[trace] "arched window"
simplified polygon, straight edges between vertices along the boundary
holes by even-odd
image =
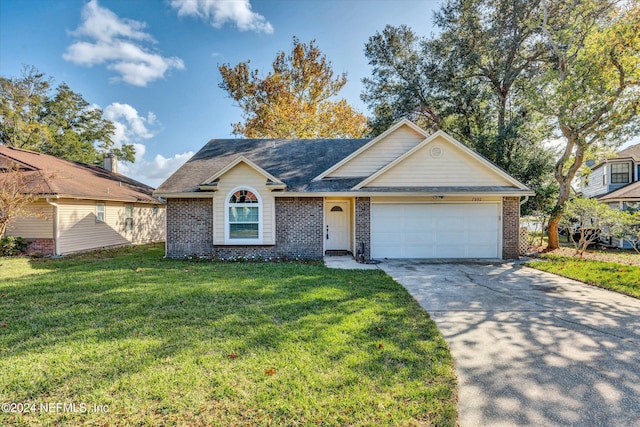
[[[254,244],[262,242],[262,203],[259,195],[254,189],[242,187],[232,190],[227,197],[225,205],[225,240],[227,244]]]

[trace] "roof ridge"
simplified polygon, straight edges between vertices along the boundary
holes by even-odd
[[[9,149],[23,152],[40,155],[45,153],[36,152],[38,151],[29,150],[17,147],[11,146],[4,146],[7,147]]]

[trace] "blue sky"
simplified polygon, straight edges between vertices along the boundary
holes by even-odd
[[[250,59],[253,67],[267,73],[277,52],[290,49],[293,35],[305,43],[313,39],[332,62],[336,73],[346,72],[349,82],[340,95],[361,111],[368,114],[360,99],[361,79],[370,75],[370,69],[363,52],[365,41],[387,24],[407,24],[419,34],[426,35],[433,33],[432,17],[441,2],[434,0],[101,0],[0,0],[0,76],[19,76],[23,65],[33,65],[59,83],[65,82],[89,102],[100,107],[117,126],[116,141],[137,144],[137,163],[121,165],[121,172],[155,187],[210,139],[231,137],[231,123],[241,120],[241,112],[218,86],[220,80],[217,64],[234,64]]]
[[[0,0],[0,76],[19,76],[23,65],[33,65],[59,83],[65,82],[89,102],[98,106],[117,125],[116,142],[136,144],[138,160],[133,164],[121,164],[120,171],[131,177],[156,187],[210,139],[231,137],[231,124],[241,120],[241,112],[218,86],[220,79],[217,65],[224,63],[233,65],[251,59],[251,66],[267,73],[277,52],[290,49],[293,35],[305,42],[315,39],[318,46],[332,62],[335,73],[347,73],[349,82],[339,95],[365,114],[369,115],[360,99],[361,79],[370,75],[370,68],[363,52],[366,40],[388,24],[395,25],[406,24],[422,36],[434,33],[432,16],[442,3],[438,0]],[[640,142],[637,137],[626,145]]]

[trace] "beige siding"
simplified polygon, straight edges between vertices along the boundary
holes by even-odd
[[[253,188],[259,193],[262,200],[263,224],[263,237],[262,244],[270,245],[275,243],[275,206],[274,199],[270,191],[266,186],[267,178],[245,163],[241,162],[226,173],[221,177],[215,194],[213,203],[214,241],[215,245],[225,245],[225,202],[231,190],[240,186],[247,186]]]
[[[416,132],[408,126],[402,126],[395,131],[355,157],[327,176],[332,177],[364,177],[370,175],[408,151],[424,140],[424,136]]]
[[[366,187],[397,186],[512,186],[510,182],[462,150],[451,144],[443,138],[437,138],[414,153],[366,185]],[[432,152],[433,148],[438,148],[442,151],[440,157],[433,157]]]
[[[155,213],[153,205],[136,205],[134,208],[134,228],[131,236],[131,240],[133,244],[161,241],[165,240],[165,227],[166,211],[164,206],[159,204]]]
[[[105,202],[105,222],[96,222],[96,202],[79,200],[58,200],[59,210],[59,240],[58,247],[61,254],[69,253],[105,247],[162,240],[164,236],[164,207],[160,206],[157,214],[152,214],[152,205],[134,205],[134,229],[130,231],[125,230],[125,204],[117,202]],[[148,219],[152,219],[152,223],[147,223]]]
[[[43,200],[32,203],[29,207],[30,212],[34,212],[35,216],[23,217],[17,218],[10,223],[6,231],[6,235],[18,236],[28,239],[49,239],[53,238],[53,224],[54,214],[53,207]]]

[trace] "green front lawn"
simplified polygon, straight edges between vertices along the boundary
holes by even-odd
[[[632,296],[640,299],[640,266],[624,264],[617,262],[610,262],[593,259],[548,254],[540,256],[541,260],[531,261],[526,263],[528,266],[584,282],[593,285],[612,290]]]
[[[0,425],[187,425],[246,426],[351,425],[421,425],[452,426],[456,424],[456,381],[453,363],[446,344],[429,317],[401,286],[379,271],[333,271],[319,264],[287,263],[194,263],[162,259],[163,247],[153,246],[102,252],[56,260],[0,259],[0,402],[16,403],[0,412]],[[9,410],[36,412],[18,414]]]

